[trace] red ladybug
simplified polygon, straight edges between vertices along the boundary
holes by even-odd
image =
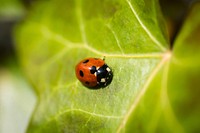
[[[110,84],[112,80],[113,76],[113,74],[111,68],[106,64],[105,64],[104,60],[97,58],[88,58],[81,61],[77,64],[75,70],[76,68],[76,75],[80,82],[85,86],[91,89],[96,89],[103,88]]]

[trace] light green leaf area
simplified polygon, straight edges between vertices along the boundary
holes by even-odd
[[[177,89],[181,89],[183,80],[187,80],[188,84],[191,82],[183,77],[190,78],[184,74],[190,73],[190,69],[182,65],[177,65],[172,59],[173,55],[168,50],[168,41],[164,24],[157,0],[105,0],[101,1],[83,0],[54,0],[37,3],[35,9],[23,24],[19,26],[16,32],[17,50],[23,68],[29,79],[35,87],[38,97],[38,104],[29,126],[28,132],[53,132],[124,132],[141,130],[144,131],[162,131],[166,128],[170,130],[176,126],[180,127],[180,131],[184,131],[187,123],[182,123],[178,120],[183,118],[178,112],[178,105],[183,104],[181,98],[179,103],[176,102]],[[105,58],[106,63],[112,68],[114,76],[110,85],[103,89],[93,90],[85,88],[77,79],[75,75],[75,67],[78,62],[87,57]],[[180,43],[179,47],[184,47],[182,41],[186,36],[180,34]],[[182,96],[186,101],[189,93],[181,91]],[[181,77],[180,84],[172,83],[178,80]],[[187,91],[192,86],[183,86]],[[178,48],[174,54],[180,52]],[[186,73],[175,74],[182,71]],[[193,118],[188,115],[188,119]],[[195,68],[193,72],[197,72]]]

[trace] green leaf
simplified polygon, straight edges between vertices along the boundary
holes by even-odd
[[[176,40],[174,46],[173,52],[170,59],[166,61],[163,57],[163,66],[157,73],[147,88],[139,93],[139,101],[135,100],[135,105],[131,108],[131,115],[128,115],[127,120],[126,129],[129,131],[134,129],[139,132],[180,132],[200,132],[199,124],[200,106],[199,102],[200,85],[199,81],[200,75],[200,59],[199,61],[200,54],[199,39],[200,31],[200,3],[195,5],[186,20],[181,31]]]
[[[192,97],[197,95],[198,89],[193,93],[192,89],[199,86],[197,81],[200,74],[198,67],[198,54],[194,55],[190,50],[199,52],[199,48],[194,47],[198,44],[198,36],[193,41],[193,46],[185,48],[187,38],[194,37],[185,31],[189,28],[192,32],[199,24],[198,11],[193,11],[191,17],[197,18],[194,23],[188,19],[175,44],[173,52],[169,51],[169,45],[164,24],[159,5],[157,0],[106,0],[102,1],[82,0],[53,0],[51,1],[39,2],[27,20],[17,29],[16,36],[18,54],[23,68],[29,79],[35,87],[39,99],[37,107],[29,126],[28,132],[99,132],[130,132],[134,131],[139,132],[176,132],[193,131],[198,130],[197,123],[197,119],[199,104]],[[114,70],[114,75],[112,83],[107,88],[96,90],[91,90],[84,87],[76,78],[74,69],[76,64],[85,57],[95,57],[102,58],[105,56],[106,63]],[[196,103],[192,109],[185,110],[194,104],[192,103]],[[181,57],[183,50],[186,55]],[[198,111],[194,114],[189,111]],[[194,10],[200,10],[197,6]],[[194,32],[199,34],[198,29]],[[180,112],[183,108],[184,112]]]

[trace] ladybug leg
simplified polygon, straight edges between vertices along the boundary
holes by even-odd
[[[105,56],[103,56],[103,61],[105,61]]]
[[[90,73],[95,75],[96,77],[97,70],[96,66],[92,66],[90,70]]]

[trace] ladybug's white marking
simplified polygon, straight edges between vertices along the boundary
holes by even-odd
[[[101,81],[102,83],[106,81],[106,79],[105,78],[101,78]]]
[[[106,68],[106,69],[109,73],[111,71],[109,67]]]
[[[95,72],[94,74],[96,78],[97,74],[97,73]]]

